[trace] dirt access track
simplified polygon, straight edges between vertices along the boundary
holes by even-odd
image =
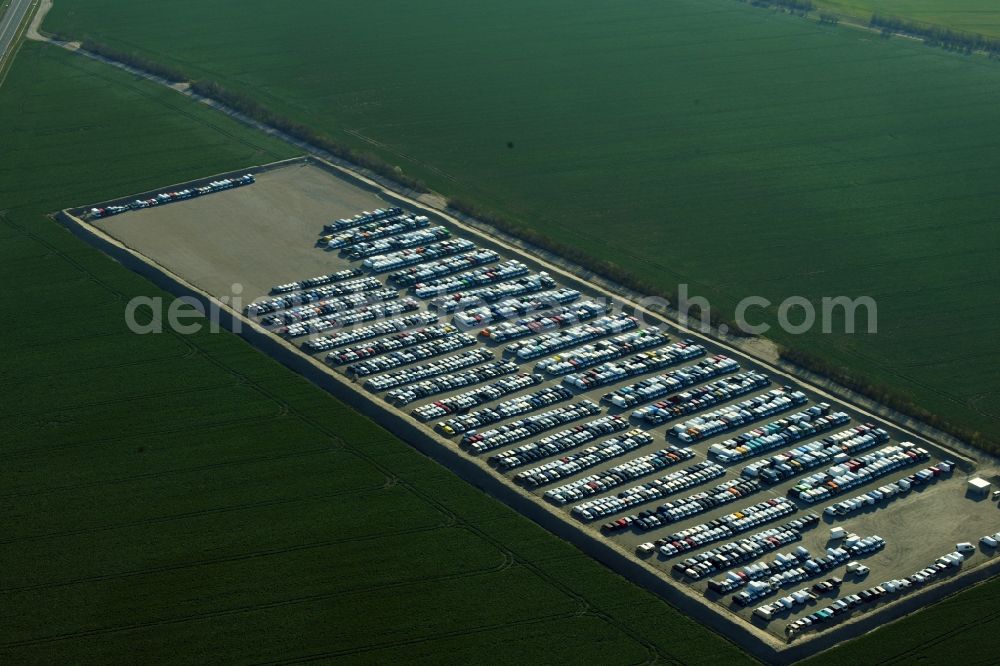
[[[836,522],[863,536],[878,534],[887,539],[886,549],[864,560],[873,570],[866,580],[845,582],[841,595],[859,591],[888,579],[908,576],[952,549],[956,541],[973,540],[1000,527],[996,503],[972,501],[964,495],[965,479],[973,473],[991,477],[997,473],[993,461],[977,462],[863,410],[721,342],[683,328],[610,293],[539,257],[343,168],[310,157],[246,170],[258,175],[254,185],[86,223],[79,208],[62,212],[58,216],[71,230],[173,294],[191,296],[220,313],[223,325],[375,420],[402,439],[600,561],[734,640],[754,655],[771,663],[790,663],[872,629],[997,572],[1000,558],[991,552],[976,552],[959,573],[897,598],[857,612],[819,632],[804,633],[789,643],[783,636],[784,620],[764,625],[750,617],[750,611],[705,594],[705,583],[684,583],[669,572],[674,559],[636,557],[635,545],[658,535],[626,532],[608,538],[593,524],[585,524],[540,497],[544,488],[528,491],[500,472],[408,415],[409,408],[397,408],[371,394],[340,371],[301,351],[295,343],[273,334],[242,314],[242,305],[267,293],[271,286],[331,272],[349,266],[347,260],[313,246],[323,223],[367,209],[395,205],[423,214],[462,237],[549,274],[561,285],[579,290],[587,297],[605,297],[641,314],[647,325],[659,325],[675,339],[691,338],[707,348],[709,354],[724,353],[740,362],[742,371],[755,370],[769,375],[775,385],[787,384],[804,391],[811,402],[826,401],[850,414],[853,423],[874,422],[890,431],[892,444],[908,440],[931,451],[933,462],[947,456],[961,462],[953,477],[888,504]],[[794,479],[670,527],[680,530],[773,496],[783,496]],[[829,521],[803,534],[803,540],[778,550],[783,553],[800,544],[816,555],[823,555]],[[846,494],[841,500],[911,473],[920,467],[905,469]],[[690,445],[703,460],[705,447],[761,422]],[[622,462],[614,458],[559,483],[571,481]],[[827,596],[794,612],[800,617],[834,600]],[[620,383],[574,397],[595,400]],[[663,447],[665,426],[656,426],[654,450]],[[820,513],[827,502],[799,509]],[[822,579],[817,577],[788,589],[784,594]],[[192,184],[165,186],[160,191],[172,191]],[[739,468],[732,467],[723,478],[731,478]]]

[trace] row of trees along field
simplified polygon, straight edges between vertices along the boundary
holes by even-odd
[[[1000,39],[992,38],[972,33],[959,32],[940,27],[920,24],[894,17],[883,16],[876,14],[870,18],[870,26],[879,29],[887,36],[896,33],[909,35],[922,38],[926,44],[965,53],[983,52],[991,57],[1000,57]]]

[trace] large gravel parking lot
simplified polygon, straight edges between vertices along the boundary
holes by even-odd
[[[907,440],[931,453],[928,461],[900,468],[865,486],[853,488],[838,497],[810,505],[794,500],[798,512],[673,558],[656,553],[644,558],[665,576],[716,602],[718,610],[734,613],[784,641],[785,625],[841,597],[894,578],[903,578],[930,565],[962,540],[977,543],[976,552],[966,559],[963,572],[995,559],[995,551],[978,546],[978,537],[1000,531],[1000,511],[995,500],[972,498],[966,491],[967,479],[978,475],[994,481],[998,470],[990,464],[977,464],[862,413],[758,363],[665,322],[657,322],[673,343],[686,338],[707,347],[707,356],[723,353],[739,362],[739,373],[754,371],[770,376],[770,385],[699,411],[708,412],[784,386],[806,393],[806,403],[691,444],[667,437],[668,427],[697,415],[697,411],[663,425],[651,426],[630,418],[628,429],[639,428],[652,434],[652,442],[532,490],[542,503],[544,491],[595,474],[670,445],[691,448],[695,457],[588,498],[612,496],[633,486],[707,460],[709,446],[823,402],[831,403],[830,412],[846,411],[851,422],[765,453],[765,457],[870,421],[889,432],[890,440],[856,454],[860,456]],[[393,206],[374,189],[363,189],[315,165],[297,163],[258,174],[256,184],[188,200],[123,214],[94,222],[95,227],[212,295],[231,299],[236,292],[245,304],[265,296],[273,286],[362,265],[315,245],[325,223],[360,212]],[[857,559],[872,569],[864,579],[854,579],[841,565],[824,574],[789,586],[744,608],[707,590],[707,580],[723,578],[723,571],[693,583],[672,572],[671,567],[684,558],[813,512],[821,515],[826,506],[893,482],[949,457],[961,463],[951,474],[943,474],[937,481],[843,518],[823,517],[818,526],[804,531],[801,539],[762,556],[760,562],[803,545],[815,558],[827,554],[831,527],[840,526],[863,537],[877,534],[886,540],[885,549]],[[604,536],[632,553],[639,545],[771,498],[785,498],[793,486],[830,465],[820,466],[726,504],[645,533],[632,528]],[[701,357],[589,391],[573,389],[574,397],[531,414],[587,399],[601,405],[600,415],[578,420],[484,454],[490,456],[608,414],[629,418],[633,408],[621,410],[599,402],[604,394],[647,377],[692,366],[707,357]],[[845,579],[842,589],[765,623],[751,616],[754,608],[834,575]],[[751,458],[727,466],[723,475],[661,499],[645,502],[608,518],[580,524],[581,529],[599,531],[603,522],[657,507],[739,477],[742,468],[760,458]],[[432,220],[430,226],[446,225],[455,237],[468,237],[480,247],[500,250],[503,261],[517,258],[535,272],[543,268],[538,261],[451,223]],[[617,434],[608,434],[506,473],[507,477],[607,440]],[[583,292],[578,302],[604,296],[598,290],[553,272],[557,284]],[[487,403],[483,407],[560,384],[561,377],[546,377],[543,383]],[[471,389],[465,386],[405,405],[404,411]],[[501,359],[505,345],[486,345],[479,336],[475,348],[487,346]],[[519,372],[535,372],[535,363],[546,355],[520,363]],[[436,436],[444,446],[456,447],[459,439]],[[320,336],[310,335],[294,339],[298,345]],[[451,322],[451,315],[441,315],[440,323]],[[417,298],[423,312],[429,301]],[[384,274],[374,276],[390,287]],[[400,298],[413,295],[400,288]],[[568,513],[576,502],[564,506]]]

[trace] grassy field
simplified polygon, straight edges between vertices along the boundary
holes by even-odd
[[[299,377],[228,334],[136,336],[125,329],[123,305],[132,295],[166,295],[71,235],[44,215],[59,208],[289,156],[291,149],[178,95],[54,47],[26,43],[0,95],[0,202],[0,301],[10,316],[2,330],[0,430],[0,608],[0,663],[240,663],[318,658],[355,662],[499,661],[728,663],[748,660],[733,646],[459,479]]]
[[[843,28],[832,28],[728,0],[647,0],[616,4],[602,0],[495,3],[429,2],[350,3],[306,0],[289,9],[258,0],[163,3],[115,0],[60,0],[46,22],[46,29],[88,37],[170,63],[197,78],[217,80],[358,149],[372,151],[449,195],[461,195],[509,219],[620,265],[668,291],[683,281],[725,313],[746,295],[762,295],[776,304],[788,296],[874,296],[878,302],[878,335],[792,335],[772,329],[772,338],[829,360],[867,381],[885,385],[929,410],[1000,441],[1000,390],[992,374],[1000,312],[985,305],[995,299],[1000,234],[993,220],[999,202],[1000,64]],[[760,317],[776,320],[777,304]]]
[[[968,664],[995,664],[1000,643],[1000,612],[996,609],[1000,598],[1000,580],[995,579],[952,597],[927,610],[868,634],[846,645],[802,663],[809,666],[820,666],[846,664],[941,664],[956,659]]]
[[[866,21],[874,14],[897,17],[921,23],[942,26],[950,29],[992,36],[1000,36],[1000,6],[992,0],[812,0],[819,9],[830,10]]]

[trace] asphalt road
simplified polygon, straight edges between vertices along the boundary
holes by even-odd
[[[8,53],[15,45],[15,40],[19,27],[32,5],[33,0],[13,0],[0,21],[0,63],[4,62],[7,57]]]

